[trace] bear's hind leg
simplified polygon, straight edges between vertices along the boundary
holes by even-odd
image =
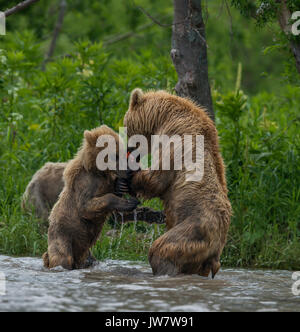
[[[184,274],[198,274],[202,276],[209,276],[208,265],[204,264],[210,256],[210,247],[209,242],[205,235],[205,231],[199,227],[196,223],[186,219],[185,221],[175,226],[155,241],[149,251],[149,261],[154,275],[174,275],[183,273]]]
[[[213,279],[220,269],[221,265],[220,260],[215,257],[214,258],[210,258],[205,262],[203,263],[203,267],[200,272],[199,270],[199,275],[203,276],[208,277],[211,272],[212,279]]]
[[[44,265],[45,268],[49,268],[49,259],[48,252],[45,252],[42,257]]]
[[[89,249],[89,252],[88,256],[85,261],[81,268],[85,269],[91,267],[97,262],[96,258],[92,255],[91,251]]]
[[[44,265],[50,269],[58,266],[62,266],[65,269],[72,270],[75,268],[75,264],[72,252],[71,244],[68,243],[67,240],[65,241],[61,239],[56,239],[55,242],[50,244],[48,248],[48,252],[43,257],[46,262],[48,261],[48,266]]]
[[[158,276],[165,275],[174,276],[178,274],[179,272],[177,268],[174,263],[168,260],[163,258],[158,255],[152,254],[150,259],[150,256],[149,258],[150,264],[152,268],[153,274],[153,275]]]

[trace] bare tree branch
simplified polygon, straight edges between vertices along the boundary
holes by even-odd
[[[166,28],[171,27],[174,25],[172,24],[164,24],[160,22],[156,19],[143,8],[139,6],[136,7],[145,15],[150,19],[156,24],[160,26]]]
[[[119,42],[132,37],[136,36],[136,33],[151,27],[154,26],[154,23],[151,23],[141,26],[134,31],[130,31],[123,34],[117,35],[110,38],[104,41],[103,44],[104,46],[108,46],[115,43]]]
[[[219,19],[221,16],[222,15],[225,2],[225,0],[222,0],[222,3],[221,3],[218,15],[217,14],[216,19]]]
[[[6,17],[7,17],[16,13],[26,8],[32,4],[37,2],[40,0],[27,0],[20,3],[14,7],[5,11],[4,13]]]
[[[173,26],[178,24],[182,24],[186,22],[186,20],[180,22],[176,22],[169,24],[164,24],[160,22],[156,19],[142,7],[141,6],[137,6],[138,9],[141,10],[144,15],[145,15],[150,19],[156,24],[160,26],[161,27],[166,28],[173,27]]]
[[[153,26],[154,26],[155,23],[150,23],[139,27],[134,31],[130,31],[123,34],[115,35],[110,37],[103,41],[103,46],[106,47],[107,47],[113,44],[133,37],[137,37],[138,35],[137,33]],[[54,59],[71,58],[76,56],[73,54],[65,54],[57,56],[56,56],[49,60],[50,62],[53,58]]]
[[[233,47],[232,49],[233,43],[233,20],[229,4],[228,4],[227,0],[225,0],[226,10],[228,14],[229,18],[230,35],[230,49],[231,57],[233,57]]]
[[[58,37],[60,33],[62,28],[65,15],[67,6],[67,4],[66,0],[61,0],[60,5],[60,7],[58,17],[55,28],[54,27],[53,36],[50,45],[49,49],[45,57],[45,59],[43,65],[43,69],[44,69],[46,64],[47,64],[52,57],[54,53]]]

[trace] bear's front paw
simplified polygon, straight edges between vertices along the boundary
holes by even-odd
[[[140,203],[140,201],[134,198],[132,198],[128,200],[124,200],[124,202],[118,207],[118,211],[121,212],[129,212],[135,210]]]

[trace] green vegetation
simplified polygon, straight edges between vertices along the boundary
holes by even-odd
[[[21,196],[32,175],[47,161],[66,161],[72,157],[80,145],[84,129],[93,128],[103,122],[118,131],[127,108],[130,93],[133,88],[173,90],[177,77],[169,56],[171,29],[154,25],[140,32],[139,27],[151,22],[130,2],[115,1],[71,1],[58,44],[54,60],[47,64],[45,72],[41,70],[44,55],[48,45],[55,15],[45,19],[51,10],[56,14],[57,3],[48,1],[42,6],[35,5],[17,16],[8,18],[8,34],[0,37],[0,247],[0,254],[19,255],[40,255],[47,249],[47,239],[44,229],[32,215],[22,213],[20,206]],[[227,166],[229,193],[234,212],[228,243],[222,258],[224,266],[300,269],[300,145],[299,122],[300,89],[299,78],[290,65],[290,58],[274,46],[273,31],[259,29],[236,10],[231,8],[232,26],[225,8],[220,16],[220,8],[215,0],[209,7],[210,16],[207,24],[210,70],[217,126],[224,159]],[[142,223],[118,225],[108,222],[94,251],[97,258],[146,260],[150,243],[164,231],[164,226],[150,226]],[[172,22],[172,2],[135,1],[146,8],[163,22]],[[108,45],[107,41],[128,31],[135,31],[134,37]],[[160,209],[159,202],[153,201],[145,203]],[[0,8],[5,8],[4,1],[0,1]]]

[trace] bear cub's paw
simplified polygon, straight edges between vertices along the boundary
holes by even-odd
[[[111,210],[115,210],[119,212],[130,212],[136,209],[137,207],[140,203],[140,201],[133,197],[127,200],[119,197],[115,196],[115,198],[111,204]]]

